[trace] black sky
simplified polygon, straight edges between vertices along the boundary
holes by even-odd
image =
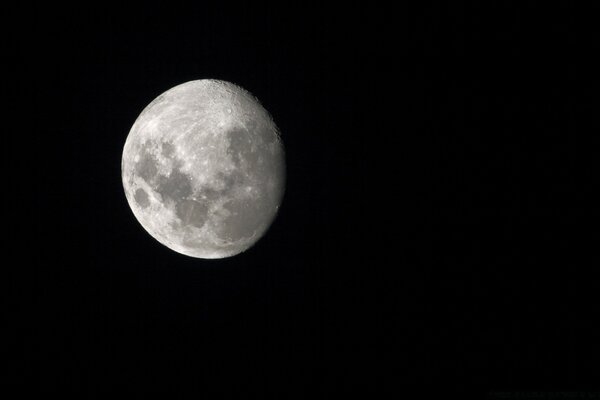
[[[594,66],[594,11],[537,2],[472,2],[422,2],[413,7],[270,5],[254,2],[234,6],[215,2],[181,6],[165,2],[157,6],[111,8],[99,5],[30,7],[22,35],[15,31],[21,79],[31,91],[24,133],[35,162],[18,169],[36,183],[27,214],[32,218],[11,241],[15,270],[28,272],[26,280],[9,280],[12,366],[6,380],[17,388],[60,393],[175,393],[216,398],[215,393],[253,393],[265,398],[334,398],[334,394],[359,392],[382,395],[392,390],[465,390],[480,394],[521,390],[591,390],[598,385],[591,362],[598,359],[598,234],[598,217],[597,70]],[[242,255],[222,260],[199,260],[176,254],[149,237],[127,206],[120,179],[121,152],[128,131],[143,108],[161,92],[186,81],[207,78],[229,80],[252,92],[274,117],[286,146],[288,185],[279,217],[261,242]],[[16,188],[32,180],[16,179]]]

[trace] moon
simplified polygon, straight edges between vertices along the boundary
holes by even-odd
[[[225,81],[203,79],[187,82],[169,89],[151,102],[137,118],[127,137],[122,154],[122,181],[127,201],[136,218],[145,230],[160,243],[179,253],[196,258],[213,259],[231,257],[247,250],[263,237],[277,215],[285,189],[285,161],[284,148],[279,131],[270,115],[253,95],[240,87]]]

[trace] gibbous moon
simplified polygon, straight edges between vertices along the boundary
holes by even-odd
[[[269,114],[249,92],[229,82],[214,80],[195,80],[176,86],[157,97],[140,114],[131,129],[125,143],[122,158],[122,180],[127,200],[136,218],[147,232],[162,244],[181,254],[206,259],[223,258],[239,254],[254,245],[266,232],[276,216],[285,190],[285,165],[284,148],[277,128]]]

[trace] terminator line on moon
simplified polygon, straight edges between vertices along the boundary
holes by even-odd
[[[239,254],[254,245],[265,233],[276,216],[285,188],[285,169],[284,148],[277,128],[269,114],[249,92],[229,82],[213,80],[195,80],[176,86],[160,95],[145,108],[133,125],[125,143],[122,159],[122,179],[127,200],[136,218],[148,233],[162,244],[179,253],[198,258],[222,258]]]

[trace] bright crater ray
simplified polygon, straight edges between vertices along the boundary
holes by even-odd
[[[198,258],[223,258],[238,254],[248,249],[263,236],[276,216],[285,188],[285,171],[284,148],[277,128],[269,114],[251,94],[232,83],[214,80],[198,80],[185,83],[166,91],[148,105],[136,120],[126,140],[122,160],[122,180],[128,202],[136,218],[148,233],[162,244],[179,253]]]

